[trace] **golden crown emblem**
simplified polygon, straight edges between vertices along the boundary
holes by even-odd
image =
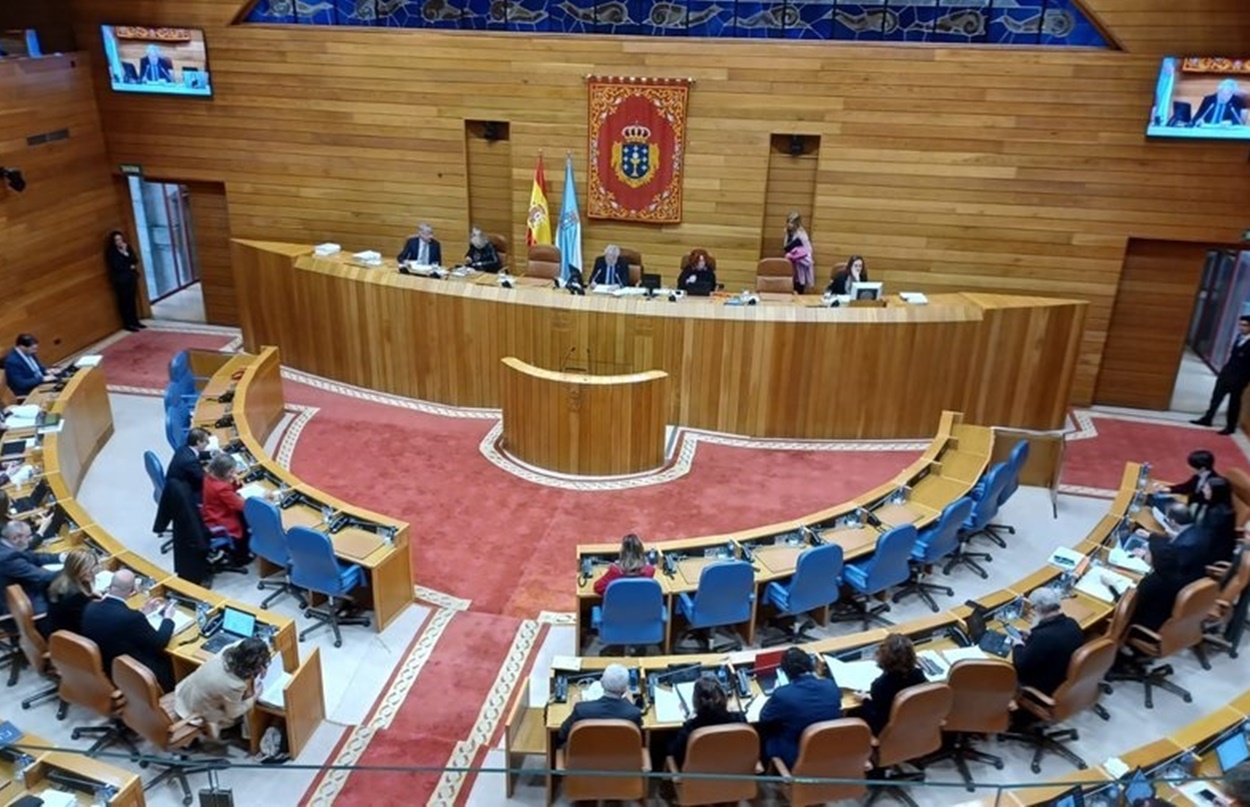
[[[651,133],[650,129],[644,125],[635,123],[623,128],[622,133],[625,143],[645,143],[649,140]]]

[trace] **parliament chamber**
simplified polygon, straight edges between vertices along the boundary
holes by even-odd
[[[5,281],[0,483],[7,509],[0,524],[0,805],[564,804],[620,800],[645,804],[1250,805],[1250,691],[1240,644],[1250,602],[1250,446],[1241,396],[1250,382],[1250,230],[1250,7],[1237,0],[990,0],[986,2],[406,0],[44,0],[0,9],[0,275]]]

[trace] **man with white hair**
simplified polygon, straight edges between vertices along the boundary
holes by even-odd
[[[65,556],[31,551],[32,533],[30,526],[24,521],[14,520],[6,523],[0,533],[0,615],[7,614],[7,601],[3,595],[3,589],[15,584],[23,589],[31,603],[33,611],[37,616],[42,616],[47,609],[46,590],[56,573],[44,566],[61,562]]]
[[[591,285],[626,286],[630,285],[629,267],[620,258],[620,248],[614,244],[609,244],[605,249],[603,255],[596,258],[590,279]]]
[[[1237,82],[1230,78],[1220,82],[1215,93],[1204,97],[1194,118],[1195,125],[1201,126],[1208,125],[1244,125],[1246,121],[1246,100],[1244,95],[1240,94]]]
[[[1019,686],[1033,688],[1049,696],[1064,682],[1071,657],[1086,641],[1079,623],[1062,612],[1060,595],[1054,588],[1042,587],[1032,591],[1028,599],[1035,623],[1024,640],[1018,642],[1013,652],[1013,660],[1017,673]]]
[[[418,265],[426,265],[441,266],[441,247],[438,241],[433,238],[433,229],[428,223],[422,222],[418,227],[417,234],[407,240],[403,249],[397,258],[398,263],[410,261]]]
[[[597,699],[579,701],[561,726],[557,740],[558,747],[563,747],[574,724],[580,720],[595,719],[619,719],[628,720],[642,727],[642,711],[628,699],[629,683],[629,672],[623,665],[613,663],[609,665],[604,671],[600,679],[603,695]]]

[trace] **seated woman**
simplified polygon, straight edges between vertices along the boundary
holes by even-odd
[[[1231,560],[1239,539],[1232,499],[1232,486],[1226,478],[1218,476],[1208,476],[1198,492],[1205,503],[1199,506],[1197,514],[1197,525],[1205,534],[1208,553],[1205,563],[1210,564]]]
[[[877,650],[875,660],[882,673],[874,681],[862,707],[862,716],[876,736],[888,722],[893,702],[898,693],[909,687],[926,683],[927,679],[917,664],[914,648],[909,638],[899,634],[889,634]]]
[[[625,577],[653,577],[656,569],[651,564],[647,563],[644,546],[640,538],[635,534],[626,534],[622,540],[620,556],[594,584],[594,590],[596,594],[603,595],[611,581]]]
[[[259,680],[263,677],[271,659],[270,649],[263,640],[253,637],[229,645],[219,653],[210,657],[197,669],[177,684],[175,691],[175,710],[180,718],[202,717],[211,739],[217,740],[222,730],[237,722],[252,708],[258,695]]]
[[[721,686],[714,676],[705,674],[696,681],[693,692],[693,716],[687,719],[670,741],[668,752],[680,769],[683,765],[690,735],[697,729],[710,726],[745,722],[745,715],[740,712],[729,712],[727,698]]]
[[[95,576],[97,571],[97,557],[92,551],[85,549],[74,549],[66,554],[63,567],[49,585],[47,616],[36,624],[46,636],[60,629],[77,633],[81,632],[82,614],[88,603],[99,598],[94,589]]]
[[[714,267],[707,252],[701,249],[696,249],[691,252],[687,261],[678,278],[678,289],[684,290],[693,285],[698,284],[710,285],[712,289],[716,288],[717,281]]]
[[[857,255],[853,255],[848,260],[845,268],[835,274],[826,289],[826,294],[839,295],[849,295],[853,284],[857,282],[867,282],[869,278],[863,258]]]
[[[239,486],[234,458],[229,453],[219,452],[209,461],[203,487],[202,519],[209,528],[223,528],[232,538],[231,562],[237,565],[246,565],[250,560],[248,548],[249,531],[243,518],[244,500],[237,492]]]
[[[469,241],[469,247],[464,260],[464,265],[481,272],[498,273],[502,265],[498,254],[494,246],[481,230],[475,226],[471,231]]]

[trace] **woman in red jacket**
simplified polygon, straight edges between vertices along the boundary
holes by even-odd
[[[243,517],[244,500],[238,493],[239,483],[236,477],[236,467],[232,455],[221,451],[213,456],[208,464],[203,487],[202,519],[209,528],[222,528],[233,538],[231,561],[237,565],[246,565],[250,560],[248,548],[249,532]]]
[[[635,534],[626,534],[622,540],[620,558],[609,566],[608,570],[594,583],[594,589],[597,594],[603,595],[610,583],[615,580],[624,577],[653,577],[656,569],[651,564],[647,563],[645,549],[641,539]]]

